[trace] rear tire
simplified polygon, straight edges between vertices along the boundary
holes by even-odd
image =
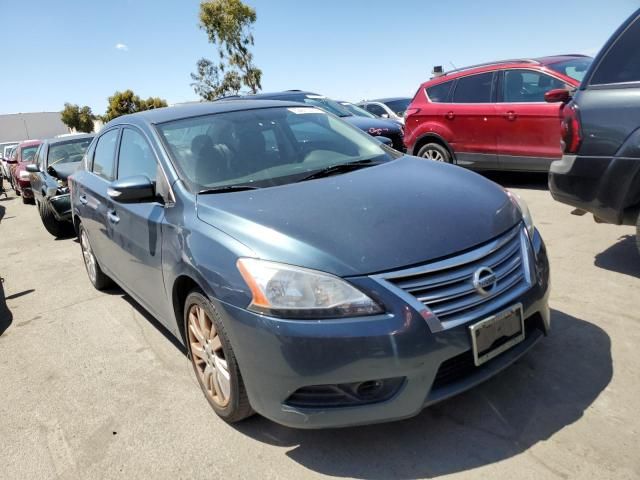
[[[86,232],[81,223],[79,229],[79,237],[85,265],[90,281],[97,290],[104,290],[113,285],[113,282],[110,277],[103,273],[99,264],[93,252]]]
[[[420,148],[418,155],[419,157],[431,160],[436,161],[447,163],[451,163],[451,155],[447,149],[443,146],[437,143],[429,143]]]
[[[221,319],[214,305],[199,290],[194,290],[187,296],[184,306],[185,341],[187,345],[190,360],[203,394],[217,415],[228,423],[236,423],[249,417],[255,413],[250,405],[243,381],[232,347]]]
[[[37,204],[40,216],[44,227],[50,234],[57,238],[64,238],[72,235],[73,229],[71,223],[57,220],[54,215],[49,204],[45,199]]]

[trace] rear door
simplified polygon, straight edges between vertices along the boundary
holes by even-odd
[[[500,168],[507,170],[548,171],[550,163],[562,156],[560,141],[560,110],[561,102],[547,103],[543,96],[549,90],[563,88],[572,88],[560,80],[543,72],[526,69],[510,69],[500,72],[497,109],[498,124],[497,133],[498,152]]]
[[[444,114],[444,121],[452,133],[451,145],[455,153],[458,164],[476,169],[495,169],[498,165],[496,153],[497,147],[496,116],[496,107],[494,101],[494,72],[487,72],[459,78],[456,82],[449,107]]]
[[[120,260],[111,255],[113,249],[111,245],[112,241],[112,235],[110,224],[107,219],[107,209],[110,201],[107,192],[109,184],[115,179],[116,171],[116,150],[121,129],[115,127],[101,134],[96,143],[92,158],[87,158],[87,172],[79,176],[77,184],[74,184],[74,189],[77,189],[77,208],[84,227],[88,234],[92,249],[102,268],[108,275],[113,276],[113,266]]]
[[[158,196],[156,201],[122,204],[109,199],[107,210],[108,227],[111,233],[110,255],[119,261],[114,262],[113,269],[116,276],[128,290],[135,294],[138,300],[157,317],[167,318],[167,302],[164,289],[161,252],[162,228],[165,218],[162,197]],[[144,175],[157,184],[161,172],[155,155],[150,145],[141,131],[134,127],[125,127],[122,131],[118,153],[117,180],[139,175]]]

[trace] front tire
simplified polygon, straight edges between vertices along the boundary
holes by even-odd
[[[112,280],[107,275],[103,273],[93,252],[86,231],[80,223],[79,230],[79,237],[85,265],[90,281],[97,290],[104,290],[113,284]]]
[[[57,238],[62,238],[71,236],[73,229],[71,223],[57,220],[56,219],[47,200],[43,200],[42,202],[37,202],[39,213],[44,227],[50,234]]]
[[[451,155],[449,151],[443,146],[437,143],[429,143],[420,148],[418,155],[419,157],[435,161],[443,162],[447,163],[451,163]]]
[[[219,315],[213,304],[199,291],[193,291],[187,297],[184,307],[185,338],[191,362],[199,384],[205,397],[217,415],[229,423],[235,423],[245,419],[253,414],[235,356],[223,324]]]

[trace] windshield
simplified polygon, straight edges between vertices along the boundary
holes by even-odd
[[[303,97],[294,99],[294,101],[298,101],[314,106],[318,107],[328,112],[337,116],[342,117],[352,116],[352,113],[347,110],[344,106],[333,100],[323,96],[317,95],[304,95]]]
[[[589,67],[593,60],[594,59],[586,57],[582,58],[573,59],[562,62],[547,65],[548,68],[574,79],[581,83]]]
[[[93,137],[72,140],[62,143],[58,143],[50,145],[48,155],[48,165],[51,166],[57,164],[77,162],[81,161]]]
[[[343,106],[351,113],[354,115],[359,116],[376,119],[377,117],[371,113],[353,104],[347,102],[340,104]]]
[[[217,114],[168,122],[157,126],[183,179],[198,191],[224,186],[238,185],[260,187],[275,186],[298,181],[314,172],[338,165],[366,160],[387,161],[397,156],[372,138],[338,119],[314,107],[277,107]]]
[[[38,149],[39,145],[33,145],[35,146],[30,146],[22,148],[22,149],[21,156],[22,154],[21,161],[24,163],[33,163],[35,154]]]
[[[410,97],[405,99],[401,99],[390,101],[384,102],[395,114],[401,117],[403,116],[410,103],[412,99]]]

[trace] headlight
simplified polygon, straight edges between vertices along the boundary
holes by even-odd
[[[237,266],[250,289],[253,297],[249,309],[256,312],[287,318],[314,319],[370,315],[382,313],[382,308],[375,302],[356,288],[339,278],[329,274],[313,270],[272,262],[248,258],[238,259]]]
[[[23,170],[19,172],[19,179],[22,180],[29,180],[30,176],[30,173],[24,170]]]
[[[508,194],[512,202],[517,206],[520,211],[527,230],[531,239],[533,239],[534,234],[535,230],[535,226],[529,209],[527,204],[521,196],[514,192],[507,190],[507,194]]]

